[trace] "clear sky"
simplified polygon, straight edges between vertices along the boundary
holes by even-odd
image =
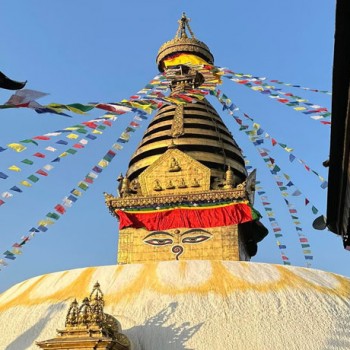
[[[49,93],[40,103],[117,102],[134,94],[157,74],[155,58],[160,45],[174,36],[179,18],[184,10],[192,20],[190,24],[197,37],[208,45],[215,57],[215,64],[233,70],[322,90],[331,90],[335,4],[329,0],[296,0],[292,2],[249,0],[203,1],[177,1],[155,0],[150,1],[74,0],[48,1],[38,0],[22,1],[2,0],[0,6],[0,31],[1,41],[0,70],[15,80],[28,80],[27,88]],[[40,233],[24,247],[23,254],[0,271],[0,292],[16,283],[37,275],[80,267],[115,264],[118,234],[117,221],[109,213],[104,204],[103,192],[116,193],[116,179],[120,172],[125,172],[128,162],[147,125],[147,120],[90,189],[45,233]],[[132,119],[132,114],[120,116],[118,121],[84,149],[56,164],[50,175],[22,193],[16,195],[0,208],[0,252],[5,251],[59,203],[104,155]],[[255,119],[267,133],[294,149],[293,153],[326,178],[328,170],[322,167],[322,162],[327,159],[329,150],[329,128],[307,116],[269,98],[230,81],[226,81],[221,88],[241,109]],[[283,230],[286,252],[293,265],[306,266],[296,232],[275,182],[254,147],[229,116],[221,112],[222,117],[253,166],[258,169],[258,176],[270,200],[276,218]],[[92,111],[88,116],[73,115],[72,119],[50,114],[39,115],[29,109],[0,110],[0,146],[64,128],[104,114]],[[341,239],[327,231],[314,231],[311,226],[315,217],[304,203],[304,196],[290,198],[295,203],[304,232],[308,237],[314,257],[313,267],[349,276],[349,253],[343,249]],[[303,168],[298,162],[289,163],[287,152],[275,147],[271,155],[307,198],[325,215],[326,209],[326,190],[321,189],[317,177]],[[274,237],[271,233],[259,246],[259,253],[252,261],[280,264],[282,259]],[[37,159],[32,166],[23,165],[21,173],[14,173],[6,180],[0,180],[0,193],[6,191],[53,159],[54,155],[49,155],[45,160]],[[10,150],[0,153],[0,172],[13,165],[52,144],[52,142],[33,146],[18,154]],[[330,108],[331,100],[330,96],[280,86],[286,91],[290,91],[315,103]],[[270,229],[263,207],[256,197],[256,207],[264,216],[263,222]],[[11,95],[10,91],[0,90],[0,102],[4,103]],[[211,99],[218,110],[220,106]]]

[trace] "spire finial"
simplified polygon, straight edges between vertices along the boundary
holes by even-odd
[[[178,20],[179,26],[175,36],[175,38],[181,39],[179,38],[188,38],[186,31],[186,27],[187,28],[191,36],[191,37],[195,39],[195,36],[191,29],[189,25],[189,23],[191,19],[186,16],[185,12],[183,12],[180,20]]]

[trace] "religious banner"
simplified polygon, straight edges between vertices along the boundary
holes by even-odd
[[[247,201],[245,202],[232,203],[221,205],[213,205],[210,207],[201,207],[197,206],[189,207],[184,207],[180,206],[175,208],[154,210],[139,210],[135,211],[129,210],[115,210],[120,222],[119,227],[121,229],[126,227],[141,228],[145,228],[149,231],[154,231],[165,230],[178,227],[198,228],[199,227],[214,227],[234,225],[258,219],[260,217],[259,213],[252,208]]]

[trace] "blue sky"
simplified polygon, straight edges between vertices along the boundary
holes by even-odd
[[[3,0],[0,5],[0,32],[2,47],[0,58],[0,70],[15,80],[28,80],[27,88],[51,93],[38,101],[44,104],[52,102],[65,103],[98,101],[103,102],[117,102],[134,94],[157,74],[155,59],[159,47],[174,36],[181,13],[185,11],[192,20],[190,24],[197,37],[208,45],[215,57],[215,64],[232,70],[324,90],[331,89],[335,5],[333,1],[323,0],[294,1],[286,3],[279,1],[169,1],[129,2],[78,0],[44,1],[36,0],[15,2]],[[142,126],[84,196],[47,232],[39,234],[24,247],[23,254],[0,272],[0,291],[27,278],[51,272],[87,266],[115,264],[118,233],[116,219],[111,216],[104,204],[103,192],[116,193],[116,179],[120,172],[125,172],[130,157],[147,126],[145,121]],[[42,179],[34,186],[17,195],[0,208],[0,251],[5,251],[59,203],[106,153],[133,116],[128,114],[120,117],[118,121],[84,149],[62,160],[47,178]],[[266,132],[294,149],[295,154],[326,178],[328,170],[322,167],[322,162],[327,159],[329,150],[329,128],[290,108],[233,82],[226,80],[221,89],[245,112],[254,118]],[[305,266],[296,232],[275,182],[255,149],[229,116],[221,112],[222,117],[253,166],[258,169],[258,175],[274,209],[275,216],[283,230],[286,252],[294,265]],[[49,114],[39,115],[28,109],[1,110],[0,146],[67,127],[103,115],[94,111],[87,116],[73,115],[72,119]],[[293,197],[305,233],[309,239],[314,258],[313,267],[349,276],[348,263],[350,256],[342,247],[342,241],[330,232],[313,230],[311,224],[315,217],[300,197]],[[290,163],[285,151],[274,149],[271,154],[307,198],[324,214],[326,210],[326,191],[321,189],[318,179],[296,162]],[[280,264],[281,260],[274,236],[270,234],[260,245],[258,254],[252,261]],[[33,147],[20,154],[10,151],[0,152],[0,165],[3,170],[38,151],[42,151],[45,146]],[[38,169],[51,157],[27,167],[0,183],[1,193]],[[331,96],[283,87],[285,91],[290,91],[315,103],[330,108]],[[5,102],[11,95],[10,91],[0,90],[0,103]],[[256,197],[256,207],[265,216],[263,222],[270,228],[261,204]],[[215,100],[210,99],[216,108],[221,109]]]

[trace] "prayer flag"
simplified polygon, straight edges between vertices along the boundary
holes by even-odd
[[[103,169],[99,168],[98,166],[94,166],[92,170],[96,172],[97,173],[101,173]]]
[[[48,176],[48,173],[44,171],[41,169],[40,169],[36,171],[36,173],[41,175],[44,176]]]
[[[75,139],[79,138],[79,136],[73,133],[71,133],[65,136],[69,139]]]
[[[0,172],[0,178],[4,179],[8,178],[8,175],[4,174],[6,173]]]
[[[23,192],[20,188],[16,186],[13,186],[9,189],[11,190],[19,193]]]
[[[81,196],[82,194],[79,190],[75,189],[74,189],[70,192],[74,195],[77,196]]]
[[[85,182],[81,181],[80,183],[79,181],[78,187],[85,191],[87,190],[89,186]]]
[[[53,165],[47,164],[44,166],[43,167],[44,169],[48,171],[50,171],[55,167],[51,166]]]
[[[10,166],[8,169],[14,171],[18,172],[22,170],[21,169],[15,165]]]
[[[46,217],[54,219],[55,220],[57,220],[61,217],[56,213],[54,213],[50,212],[46,214]]]
[[[52,152],[56,152],[54,151],[58,150],[50,146],[49,146],[44,149]]]
[[[35,141],[31,139],[26,139],[19,142],[24,143],[32,143],[36,145],[37,147],[38,145],[39,144]]]
[[[26,178],[35,183],[40,180],[39,179],[39,178],[34,175],[31,175]]]
[[[45,158],[45,155],[42,153],[38,152],[33,155],[34,156],[40,158]]]
[[[26,148],[26,147],[18,143],[9,143],[11,144],[7,144],[8,147],[17,152],[21,152],[25,150]]]
[[[25,160],[20,161],[25,164],[32,165],[34,162],[28,159],[23,159]]]
[[[64,140],[60,140],[55,143],[58,144],[67,145],[68,143],[68,142]]]

